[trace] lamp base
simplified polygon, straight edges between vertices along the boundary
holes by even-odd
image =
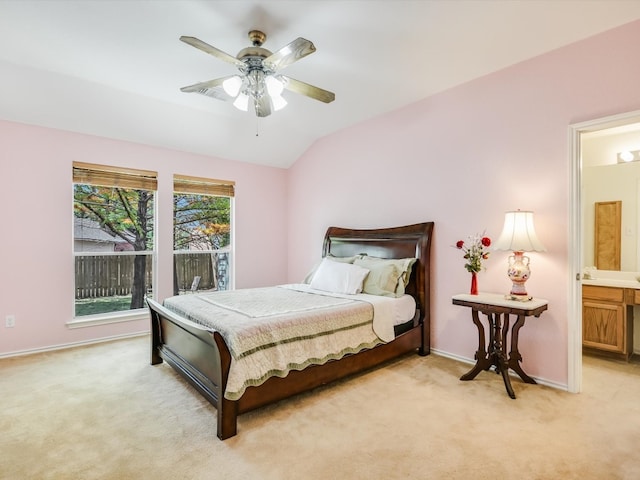
[[[523,255],[523,251],[515,251],[513,255],[508,258],[509,263],[508,274],[509,277],[512,282],[512,286],[510,294],[504,298],[519,301],[529,301],[533,298],[526,292],[525,283],[530,276],[529,261],[529,257]]]
[[[533,297],[527,294],[521,295],[523,294],[517,294],[511,293],[504,296],[505,299],[508,300],[524,302],[532,301]]]

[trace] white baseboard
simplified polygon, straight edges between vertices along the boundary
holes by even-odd
[[[470,358],[460,356],[432,348],[431,352],[437,355],[471,365],[475,365],[475,360]],[[568,391],[568,385],[555,382],[543,378],[531,376],[538,384],[561,390]],[[520,378],[518,375],[510,371],[510,375],[516,378]]]
[[[138,332],[112,336],[89,340],[49,346],[45,347],[2,353],[0,353],[0,359],[21,356],[47,352],[95,344],[128,338],[150,335],[148,330],[146,331]]]
[[[139,332],[119,335],[84,341],[25,350],[4,353],[0,353],[0,359],[46,352],[101,343],[128,338],[150,335],[148,331]],[[471,365],[475,364],[475,360],[432,348],[430,353],[463,363]],[[539,384],[562,390],[568,391],[568,385],[562,384],[537,377],[532,377]],[[511,375],[518,378],[517,374],[510,372]]]

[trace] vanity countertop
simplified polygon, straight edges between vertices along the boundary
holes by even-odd
[[[605,286],[623,288],[640,289],[640,282],[636,279],[640,276],[639,272],[615,271],[595,270],[590,273],[596,278],[582,278],[582,284],[584,285]]]
[[[636,289],[640,289],[640,282],[634,279],[632,280],[619,279],[607,278],[598,278],[594,279],[583,279],[581,284],[586,285],[603,286]]]

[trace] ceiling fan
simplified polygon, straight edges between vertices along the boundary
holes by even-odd
[[[298,38],[274,53],[262,47],[267,35],[257,30],[251,30],[248,34],[252,46],[243,49],[234,57],[194,37],[181,36],[180,40],[217,58],[236,66],[241,73],[202,82],[181,88],[181,92],[194,92],[225,101],[232,101],[236,108],[247,111],[251,100],[257,117],[265,117],[285,106],[287,102],[281,95],[284,89],[327,103],[335,101],[335,94],[331,92],[284,75],[280,74],[280,70],[312,53],[316,50],[312,42],[303,38]]]

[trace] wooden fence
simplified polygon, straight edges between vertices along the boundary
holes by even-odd
[[[177,278],[177,286],[179,291],[183,291],[190,290],[195,277],[199,276],[200,280],[197,288],[206,290],[216,288],[216,278],[214,274],[214,267],[213,263],[217,261],[218,254],[205,253],[186,253],[174,254],[174,266]]]
[[[75,256],[75,281],[76,299],[88,298],[107,297],[119,295],[130,295],[133,283],[134,261],[135,255],[98,255],[94,256]],[[152,255],[146,255],[145,290],[150,291],[152,287]]]
[[[136,255],[93,255],[91,256],[76,256],[75,261],[75,275],[76,299],[106,297],[120,295],[130,295],[133,282],[134,259]],[[200,280],[198,290],[227,289],[227,275],[228,253],[204,253],[183,253],[174,255],[174,265],[178,289],[182,291],[190,290],[194,277],[199,276]],[[145,291],[152,292],[152,256],[146,254]]]

